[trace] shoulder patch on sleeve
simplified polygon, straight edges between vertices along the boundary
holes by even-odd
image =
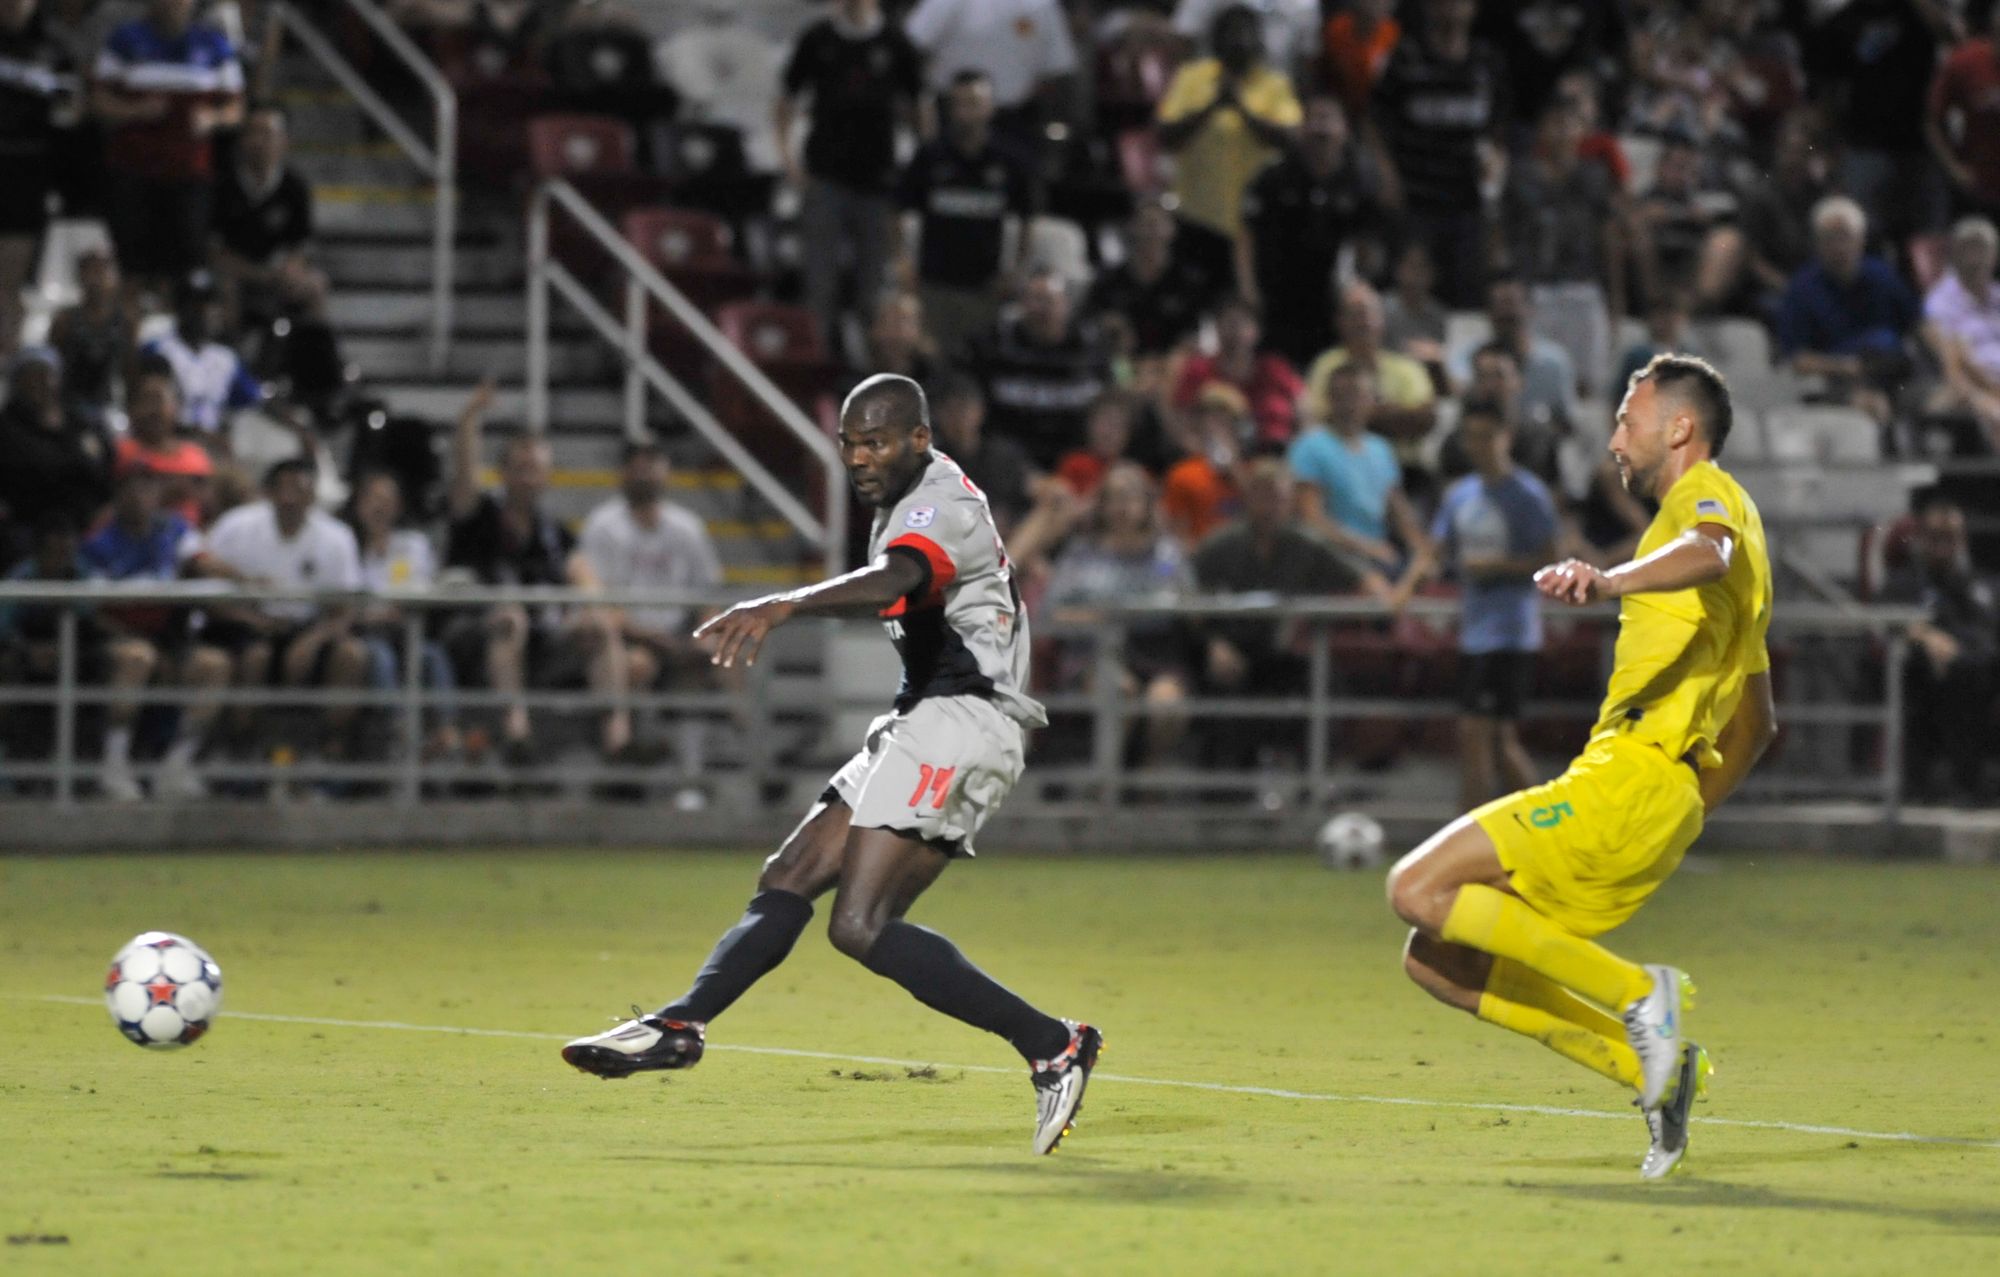
[[[904,520],[904,526],[913,529],[921,529],[930,527],[935,521],[937,510],[935,506],[917,506],[908,511]]]
[[[1695,512],[1698,516],[1705,515],[1710,515],[1718,517],[1728,517],[1726,508],[1720,500],[1709,498],[1697,499],[1695,506]]]

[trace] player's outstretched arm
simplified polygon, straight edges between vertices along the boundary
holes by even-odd
[[[1723,761],[1721,766],[1701,771],[1699,784],[1706,812],[1712,812],[1725,801],[1752,769],[1775,738],[1777,731],[1775,707],[1769,670],[1748,676],[1736,709],[1715,743]]]
[[[1606,571],[1574,558],[1544,567],[1534,575],[1535,584],[1544,596],[1579,606],[1635,593],[1672,592],[1698,587],[1721,579],[1727,574],[1735,547],[1731,531],[1717,524],[1702,523],[1646,556]]]
[[[892,552],[882,555],[866,567],[809,587],[738,603],[699,626],[693,637],[715,642],[711,663],[729,668],[740,658],[746,666],[752,664],[768,632],[796,616],[871,615],[925,586],[927,570],[913,555]]]

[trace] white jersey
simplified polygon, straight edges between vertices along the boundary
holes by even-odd
[[[248,578],[281,587],[359,590],[364,586],[356,538],[348,525],[317,509],[310,510],[297,535],[287,539],[280,530],[272,504],[267,500],[232,509],[219,518],[208,535],[210,553]],[[258,605],[270,616],[302,623],[313,618],[319,606],[309,601],[274,601]]]
[[[895,708],[906,711],[924,698],[967,695],[988,698],[1004,715],[1025,726],[1047,725],[1045,708],[1027,695],[1030,643],[1028,622],[1009,561],[985,497],[950,457],[933,449],[926,467],[899,501],[876,512],[870,542],[871,558],[898,552],[921,561],[926,575],[919,588],[881,612],[885,626],[903,661],[904,675]]]

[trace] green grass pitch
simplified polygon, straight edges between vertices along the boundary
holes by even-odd
[[[709,1057],[693,1072],[601,1083],[560,1064],[558,1042],[677,992],[749,892],[757,855],[566,853],[0,857],[0,1273],[826,1273],[1736,1273],[2000,1273],[2000,1116],[1994,1108],[2000,877],[1982,868],[1731,858],[1692,862],[1613,942],[1630,955],[1685,964],[1704,988],[1689,1025],[1720,1069],[1684,1173],[1661,1185],[1636,1179],[1644,1128],[1612,1088],[1535,1046],[1434,1005],[1403,980],[1377,877],[1329,873],[1303,857],[1079,860],[998,856],[951,870],[914,914],[1042,1006],[1103,1025],[1109,1045],[1077,1131],[1052,1159],[1030,1156],[1031,1091],[1005,1045],[931,1013],[808,935],[791,961],[714,1027]],[[153,926],[184,931],[215,953],[226,975],[226,1010],[205,1042],[176,1053],[141,1052],[118,1036],[95,993],[107,959],[125,939]],[[363,1026],[363,1022],[502,1031],[489,1035]],[[1212,1091],[1165,1082],[1270,1088],[1290,1095]]]

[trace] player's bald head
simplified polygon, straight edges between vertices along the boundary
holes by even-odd
[[[930,424],[927,399],[920,385],[910,377],[884,372],[867,378],[848,395],[841,408],[840,418],[843,428],[862,429],[890,427],[907,434]]]

